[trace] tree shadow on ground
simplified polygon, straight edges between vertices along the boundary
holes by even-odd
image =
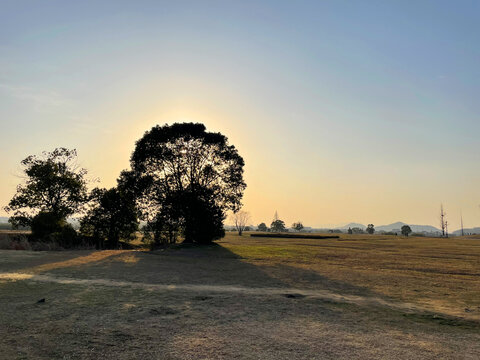
[[[421,332],[438,332],[431,324],[420,325],[421,330],[413,330],[417,323],[403,321],[400,315],[382,309],[356,308],[349,304],[329,303],[320,299],[284,296],[288,293],[264,294],[251,294],[239,292],[216,292],[176,289],[158,290],[133,286],[73,285],[19,282],[2,285],[2,292],[11,294],[0,301],[8,316],[4,319],[9,331],[2,345],[23,343],[31,358],[57,358],[66,357],[92,359],[100,357],[115,359],[140,358],[152,359],[159,358],[286,358],[294,352],[302,358],[333,358],[362,353],[367,357],[379,357],[372,349],[379,349],[391,357],[395,356],[390,343],[378,344],[376,339],[390,333],[392,343],[403,349],[412,348],[410,355],[423,354],[421,348],[413,345],[409,337],[412,331],[418,331],[419,335],[435,344],[441,343],[426,336]],[[225,285],[259,288],[310,288],[377,296],[368,289],[329,279],[313,271],[282,264],[253,264],[221,245],[180,245],[152,252],[130,251],[105,253],[103,257],[101,251],[86,254],[82,252],[62,262],[56,256],[51,264],[43,262],[42,273],[81,279],[109,279],[121,282],[135,282],[148,284]],[[40,297],[47,297],[46,303],[40,306],[34,303]],[[338,341],[338,348],[331,347]]]

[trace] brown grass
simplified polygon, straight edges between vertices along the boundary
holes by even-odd
[[[20,274],[0,277],[0,359],[260,359],[397,359],[476,359],[480,353],[479,297],[480,241],[475,238],[438,239],[343,235],[340,239],[317,240],[301,239],[254,239],[247,236],[239,237],[231,233],[215,246],[179,246],[157,252],[127,251],[72,251],[56,252],[0,251],[0,273]],[[406,306],[391,307],[392,302]],[[45,303],[35,303],[45,297]]]

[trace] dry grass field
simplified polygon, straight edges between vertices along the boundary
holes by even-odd
[[[211,246],[178,246],[164,251],[62,251],[56,252],[0,251],[0,359],[360,359],[480,359],[480,238],[437,239],[342,235],[340,239],[270,239],[228,234],[226,238]]]

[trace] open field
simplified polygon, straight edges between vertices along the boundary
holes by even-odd
[[[341,239],[286,239],[239,237],[230,233],[218,245],[198,247],[192,246],[153,252],[131,251],[72,251],[52,252],[0,251],[0,358],[9,359],[252,359],[368,359],[377,358],[440,359],[476,359],[480,357],[480,238],[439,239],[341,235]]]

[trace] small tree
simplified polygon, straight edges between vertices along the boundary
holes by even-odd
[[[261,222],[263,223],[260,223],[257,227],[257,231],[265,232],[269,230],[268,229],[265,223]]]
[[[409,225],[404,225],[403,227],[402,225],[401,232],[404,236],[408,237],[411,232],[412,234],[412,230]]]
[[[247,224],[250,219],[250,214],[245,211],[241,210],[237,212],[232,214],[232,218],[239,235],[242,236],[243,231],[245,231]]]
[[[369,234],[374,234],[375,230],[374,226],[373,224],[369,224],[366,229],[366,232]]]
[[[270,227],[272,232],[283,232],[286,230],[284,221],[277,219],[272,222]]]
[[[304,228],[303,224],[299,221],[297,222],[292,224],[292,228],[297,231],[300,232]]]
[[[352,228],[349,227],[348,232],[348,234],[353,234],[353,232]]]
[[[118,188],[104,189],[95,188],[92,192],[92,204],[86,215],[81,219],[81,234],[92,237],[96,240],[98,248],[118,248],[120,239],[131,240],[138,229],[137,211],[135,205],[134,198]]]
[[[51,152],[43,152],[41,156],[32,155],[20,162],[24,168],[25,182],[17,187],[17,192],[4,210],[15,213],[8,219],[14,227],[23,226],[31,226],[33,219],[37,216],[42,216],[37,225],[41,224],[40,228],[44,230],[50,228],[56,232],[66,223],[66,218],[81,210],[82,206],[88,201],[86,170],[77,166],[76,161],[77,155],[76,150],[71,150],[64,148],[58,148]],[[46,224],[47,219],[52,221],[51,225]],[[34,230],[33,237],[37,236]]]

